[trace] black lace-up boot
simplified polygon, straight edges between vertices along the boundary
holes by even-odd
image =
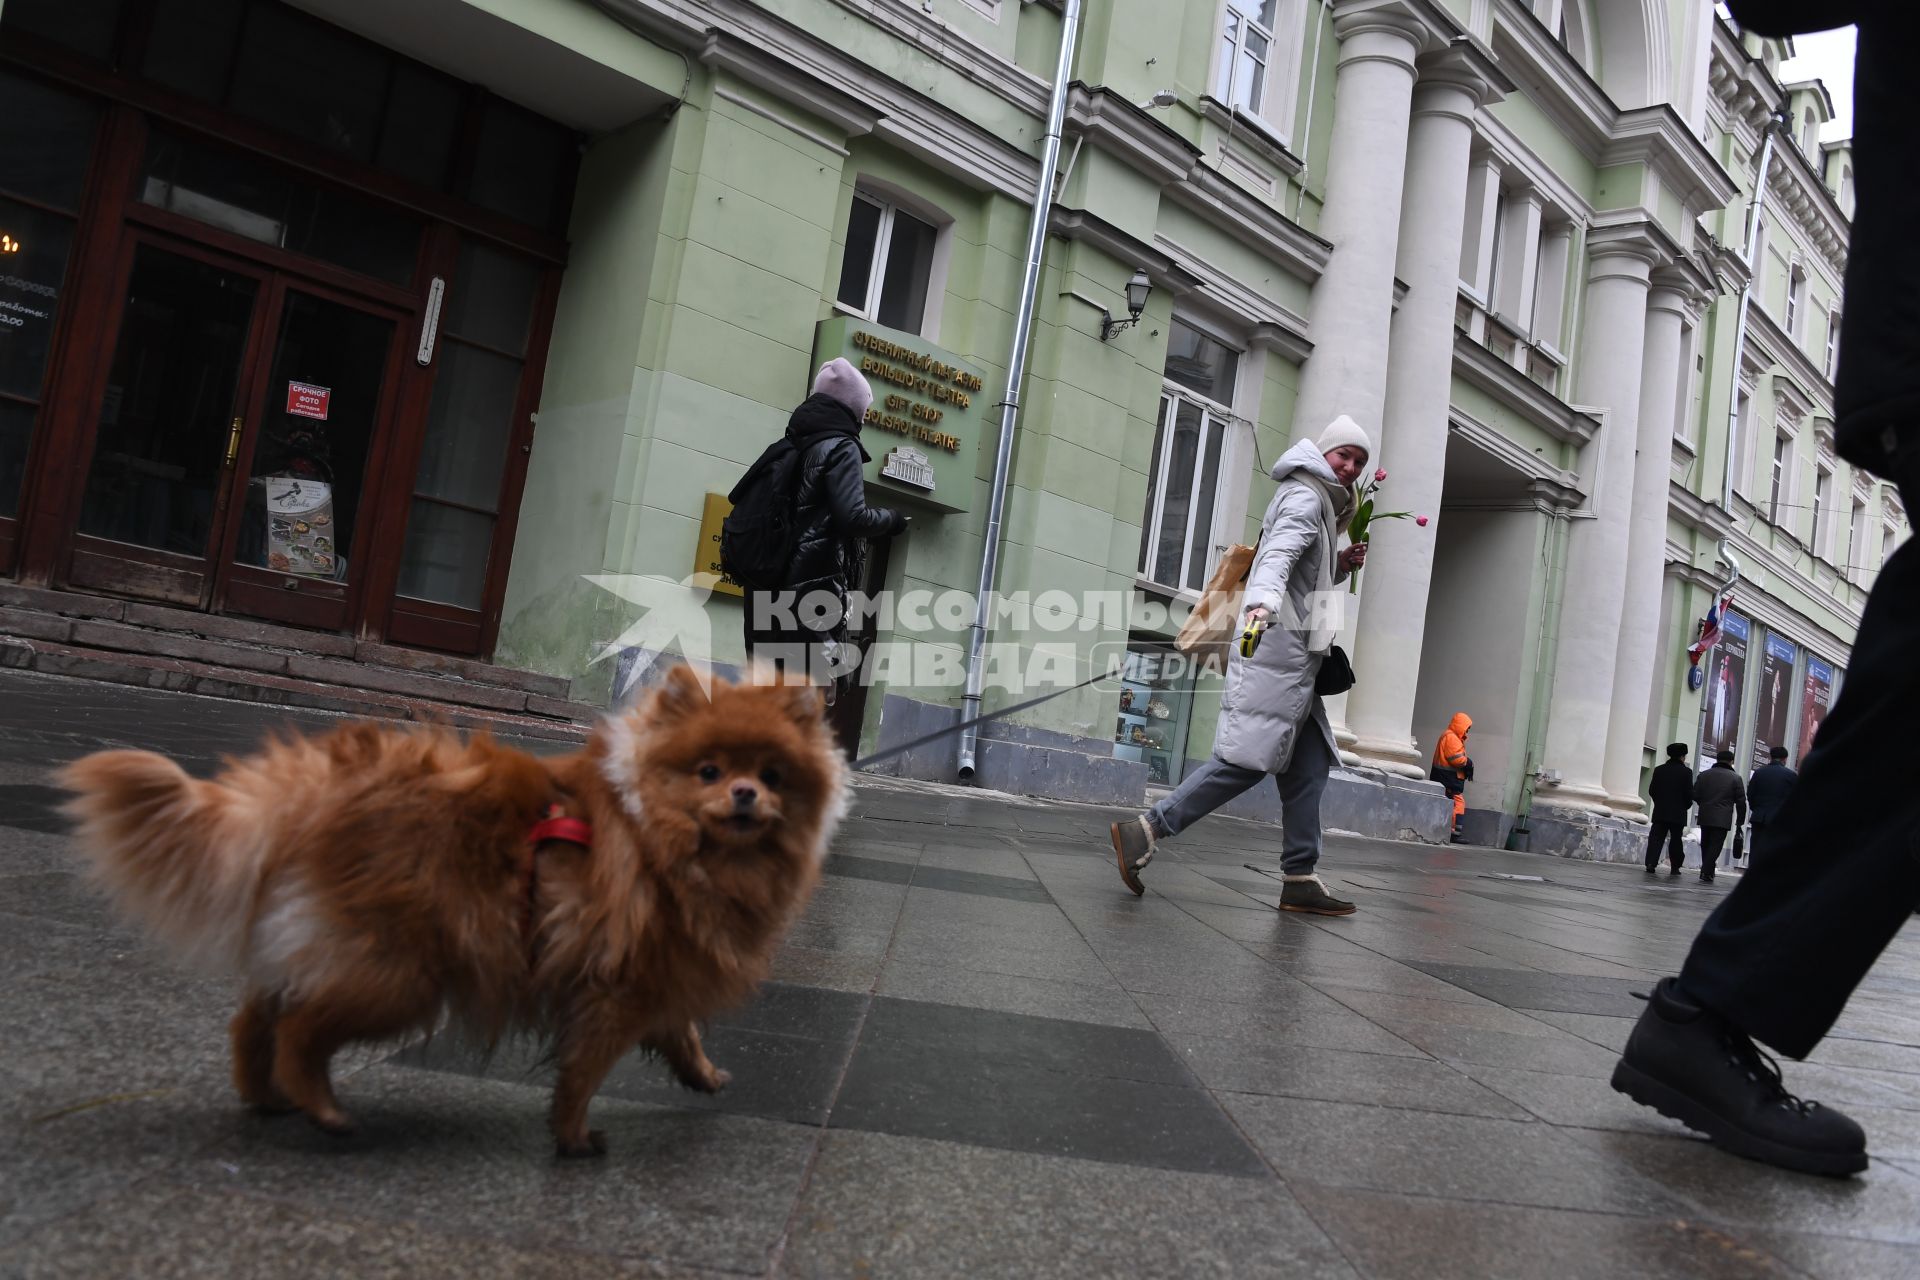
[[[1863,1130],[1854,1120],[1819,1103],[1801,1100],[1785,1090],[1778,1065],[1741,1030],[1687,996],[1674,978],[1659,982],[1611,1077],[1614,1089],[1708,1136],[1714,1144],[1733,1154],[1795,1170],[1831,1176],[1846,1176],[1866,1169],[1868,1161]]]

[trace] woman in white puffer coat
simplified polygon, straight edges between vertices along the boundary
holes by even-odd
[[[1365,430],[1343,415],[1312,440],[1300,440],[1275,463],[1270,473],[1279,484],[1265,514],[1246,589],[1245,618],[1268,623],[1262,639],[1250,658],[1231,649],[1212,756],[1148,812],[1111,826],[1111,838],[1123,881],[1137,896],[1145,891],[1139,876],[1161,839],[1170,837],[1270,775],[1276,779],[1283,806],[1282,910],[1328,915],[1351,915],[1355,905],[1334,897],[1315,873],[1321,849],[1320,801],[1338,751],[1314,682],[1337,633],[1334,588],[1365,560],[1365,543],[1335,550],[1356,506],[1354,487],[1373,451]]]

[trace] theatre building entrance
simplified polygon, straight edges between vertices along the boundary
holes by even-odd
[[[0,577],[473,655],[491,652],[516,523],[551,322],[561,282],[578,136],[503,98],[272,0],[8,0],[0,15]]]

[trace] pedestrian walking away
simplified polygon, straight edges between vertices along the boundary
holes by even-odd
[[[1713,883],[1718,862],[1731,830],[1746,824],[1748,803],[1744,783],[1733,766],[1735,755],[1730,749],[1717,753],[1715,765],[1701,774],[1694,783],[1693,793],[1698,812],[1702,849],[1701,882]]]
[[[1755,770],[1748,784],[1752,846],[1757,845],[1765,829],[1776,817],[1798,779],[1798,774],[1785,763],[1788,757],[1787,748],[1776,746],[1771,749],[1769,763]]]
[[[1110,835],[1123,882],[1136,896],[1145,892],[1140,876],[1158,845],[1270,775],[1275,778],[1282,804],[1282,910],[1327,915],[1352,915],[1356,905],[1333,896],[1315,871],[1322,848],[1320,802],[1338,750],[1315,684],[1337,630],[1326,623],[1325,605],[1336,584],[1365,562],[1365,543],[1334,550],[1356,507],[1354,487],[1372,452],[1371,439],[1357,423],[1343,414],[1312,440],[1298,441],[1269,471],[1279,484],[1265,512],[1259,542],[1247,580],[1243,613],[1250,627],[1272,624],[1249,649],[1230,650],[1212,755],[1148,812],[1112,825]]]
[[[734,490],[737,516],[755,518],[749,529],[775,528],[748,547],[773,563],[757,580],[748,580],[743,618],[745,651],[780,667],[801,669],[824,682],[829,706],[860,660],[848,642],[849,585],[859,579],[867,539],[897,536],[907,528],[908,516],[866,503],[862,466],[871,457],[860,441],[861,424],[874,395],[865,377],[845,358],[836,358],[820,368],[811,395],[794,410],[782,439],[770,446]],[[730,515],[725,538],[731,540],[740,521]],[[723,540],[723,556],[739,555],[733,543]],[[725,567],[737,577],[752,578],[730,562]]]
[[[1694,776],[1686,759],[1689,749],[1685,744],[1675,743],[1666,747],[1667,761],[1653,771],[1650,788],[1653,809],[1644,867],[1648,874],[1656,874],[1663,842],[1667,845],[1671,877],[1680,875],[1685,860],[1684,831],[1688,824],[1694,797]]]
[[[1466,782],[1473,778],[1473,763],[1466,750],[1466,739],[1472,725],[1471,717],[1463,711],[1454,715],[1437,743],[1430,772],[1430,779],[1441,783],[1452,803],[1451,841],[1457,843],[1462,841],[1461,825],[1466,809],[1464,791]]]
[[[1861,979],[1920,903],[1920,796],[1899,750],[1920,708],[1920,550],[1910,539],[1882,566],[1863,611],[1848,678],[1784,802],[1758,829],[1751,868],[1704,924],[1678,974],[1658,984],[1613,1073],[1614,1088],[1695,1128],[1729,1152],[1794,1169],[1839,1177],[1867,1166],[1865,1131],[1850,1116],[1789,1093],[1779,1067],[1754,1044],[1755,1039],[1793,1058],[1805,1058],[1828,1032]],[[1898,484],[1908,511],[1920,509],[1920,247],[1911,234],[1920,219],[1913,120],[1920,111],[1920,12],[1907,0],[1729,0],[1735,19],[1763,34],[1782,37],[1857,22],[1854,147],[1855,207],[1836,380],[1836,449],[1845,460]]]

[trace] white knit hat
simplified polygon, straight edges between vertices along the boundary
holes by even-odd
[[[846,358],[836,358],[821,366],[812,387],[813,394],[827,396],[849,409],[857,419],[863,420],[873,400],[873,392],[865,377]]]
[[[1344,446],[1354,446],[1360,448],[1371,458],[1374,452],[1372,442],[1365,430],[1349,416],[1342,414],[1325,427],[1315,441],[1315,445],[1323,455]]]

